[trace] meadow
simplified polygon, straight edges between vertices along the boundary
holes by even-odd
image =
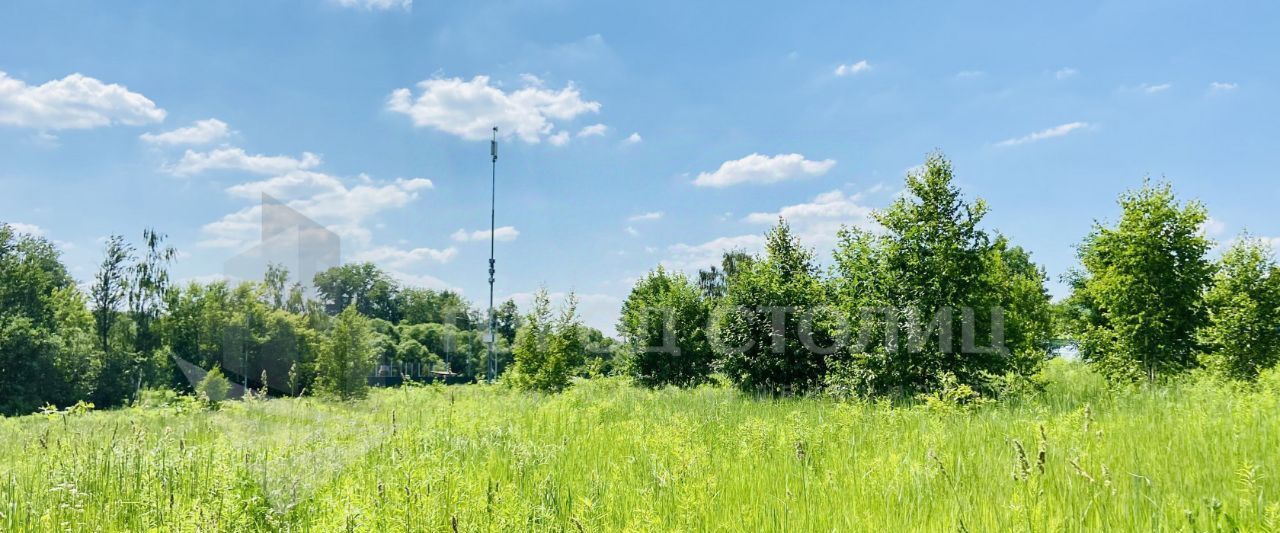
[[[149,406],[99,412],[61,411],[0,420],[0,531],[31,531],[884,531],[1280,530],[1280,380],[1273,371],[1254,385],[1235,385],[1196,375],[1155,387],[1112,387],[1081,364],[1054,360],[1041,374],[1042,389],[979,406],[746,396],[730,387],[646,390],[616,378],[580,381],[563,394],[547,395],[491,385],[427,386],[375,390],[365,401],[337,402],[311,398],[227,402],[217,411],[179,398]]]

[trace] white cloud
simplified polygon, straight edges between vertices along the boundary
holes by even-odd
[[[623,142],[625,144],[637,144],[642,142],[643,140],[642,136],[638,132],[634,132],[626,138]]]
[[[658,211],[650,212],[634,215],[628,218],[628,221],[634,222],[658,220],[664,217],[664,212]]]
[[[1046,139],[1063,136],[1081,129],[1087,128],[1090,124],[1083,122],[1071,122],[1036,132],[1023,136],[1004,140],[995,144],[998,146],[1013,146],[1030,143]]]
[[[728,251],[739,250],[754,254],[762,250],[765,242],[764,236],[758,234],[742,235],[717,238],[700,244],[692,245],[680,243],[668,247],[669,257],[660,263],[665,267],[672,270],[691,272],[714,265],[719,265],[724,253]]]
[[[872,209],[856,203],[861,200],[861,194],[847,195],[842,191],[834,190],[817,195],[812,202],[786,206],[775,212],[758,212],[749,214],[744,218],[745,222],[760,224],[771,224],[782,218],[793,222],[815,219],[827,218],[864,220],[869,218]]]
[[[110,84],[77,73],[36,86],[31,86],[0,71],[0,123],[43,130],[86,129],[116,124],[139,125],[163,121],[167,113],[143,95],[130,91],[122,85]]]
[[[744,183],[760,183],[765,184],[825,174],[836,164],[835,160],[812,161],[797,153],[768,156],[754,153],[737,160],[726,161],[714,173],[701,172],[694,181],[696,186],[723,187]]]
[[[229,135],[230,131],[227,124],[217,119],[212,118],[195,122],[192,126],[180,128],[158,134],[144,133],[140,136],[141,140],[149,143],[163,145],[188,145],[205,144],[225,138]]]
[[[1079,71],[1077,69],[1069,67],[1065,67],[1056,71],[1054,75],[1056,79],[1060,80],[1064,80],[1073,77],[1077,75]]]
[[[211,170],[236,170],[265,175],[282,174],[316,167],[322,163],[321,156],[305,151],[299,159],[284,155],[272,156],[247,154],[243,149],[236,147],[227,147],[205,152],[198,152],[187,149],[180,161],[165,170],[177,176],[188,176]]]
[[[44,236],[45,234],[44,230],[39,226],[32,224],[13,222],[8,222],[7,224],[12,230],[14,232],[18,234],[27,234],[33,236]]]
[[[837,76],[844,76],[860,74],[871,69],[870,64],[865,60],[861,60],[855,63],[839,65],[833,73]]]
[[[324,225],[344,239],[344,249],[349,245],[358,250],[372,239],[372,232],[364,225],[368,219],[382,212],[402,207],[418,198],[419,191],[431,187],[430,179],[398,179],[389,183],[378,183],[362,175],[356,185],[349,185],[337,177],[317,172],[295,171],[265,180],[240,184],[227,188],[228,195],[259,202],[262,193],[273,196],[289,207]],[[253,205],[232,213],[202,227],[205,238],[197,244],[207,247],[241,248],[257,240],[261,232],[261,205]]]
[[[838,231],[845,226],[855,227],[872,230],[879,226],[872,217],[873,209],[860,203],[863,198],[862,194],[846,194],[840,190],[834,190],[817,195],[811,202],[785,206],[775,212],[760,212],[752,213],[743,218],[744,222],[756,224],[775,224],[781,217],[789,223],[796,234],[806,246],[813,246],[820,250],[829,250],[835,245]]]
[[[522,88],[508,92],[490,84],[489,76],[477,76],[469,81],[458,78],[436,78],[422,81],[417,86],[421,93],[415,97],[410,89],[403,88],[393,91],[387,102],[387,109],[408,115],[416,126],[433,128],[469,140],[487,139],[495,126],[499,128],[499,135],[504,138],[516,137],[527,143],[537,143],[553,134],[557,122],[572,120],[581,115],[598,112],[602,105],[598,102],[584,100],[579,90],[572,83],[559,90],[544,89],[542,81],[532,76],[526,77]]]
[[[407,11],[411,9],[413,0],[332,0],[338,5],[344,7],[362,9],[371,11],[378,10],[384,11],[386,10],[399,9]]]
[[[570,141],[570,134],[566,131],[560,131],[548,137],[548,141],[551,145],[556,146],[563,146]]]
[[[425,288],[436,290],[449,290],[461,294],[463,290],[433,276],[422,274],[412,274],[392,269],[388,269],[388,274],[405,286]]]
[[[452,234],[452,238],[456,241],[460,242],[479,241],[486,241],[490,239],[490,230],[477,230],[469,232],[460,228]],[[515,240],[519,235],[519,231],[512,226],[497,227],[494,231],[494,240],[506,242]]]
[[[1220,82],[1214,81],[1209,84],[1209,91],[1216,93],[1233,91],[1238,89],[1238,84],[1234,83]]]
[[[632,226],[628,226],[625,230],[630,235],[634,237],[639,235],[639,231],[633,227]]]
[[[1165,83],[1157,84],[1143,83],[1136,88],[1135,90],[1148,94],[1153,94],[1165,91],[1172,87],[1172,83]]]
[[[1201,229],[1205,235],[1213,237],[1219,236],[1225,233],[1226,229],[1226,225],[1223,221],[1210,217],[1205,220],[1205,221]]]
[[[577,137],[598,136],[602,136],[609,130],[607,125],[598,123],[584,127],[576,134]]]
[[[954,77],[961,80],[973,79],[980,78],[985,76],[985,72],[978,70],[968,70],[959,72]]]
[[[404,249],[387,246],[381,246],[356,253],[353,257],[355,262],[371,262],[381,265],[386,265],[396,269],[402,269],[428,260],[440,264],[448,263],[456,257],[458,250],[453,246],[443,249],[424,248]]]

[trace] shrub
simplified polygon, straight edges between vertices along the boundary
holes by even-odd
[[[548,294],[545,288],[539,290],[535,297],[533,307],[518,330],[513,350],[514,360],[508,378],[512,384],[522,389],[549,392],[559,392],[568,387],[572,376],[582,364],[585,358],[585,346],[583,342],[583,327],[576,312],[576,297],[570,293],[558,318],[552,319]]]
[[[211,405],[216,406],[227,399],[231,386],[230,382],[218,367],[213,367],[196,386],[196,391],[197,395]]]

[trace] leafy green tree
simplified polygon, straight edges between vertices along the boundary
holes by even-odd
[[[707,335],[709,308],[699,289],[683,275],[666,272],[661,266],[636,283],[622,307],[618,330],[624,340],[626,357],[625,372],[643,386],[658,387],[667,385],[690,386],[707,381],[712,371],[714,356]]]
[[[752,257],[743,250],[731,250],[723,253],[721,266],[713,266],[698,272],[697,286],[707,300],[717,300],[725,295],[729,278],[733,276],[751,261]]]
[[[740,271],[729,277],[725,295],[715,322],[713,341],[720,354],[724,373],[743,390],[777,393],[802,392],[819,386],[827,370],[827,356],[832,345],[826,295],[810,251],[804,248],[783,219],[766,236],[765,255],[742,266]]]
[[[92,322],[84,307],[84,300],[60,261],[57,249],[46,239],[31,235],[19,235],[8,225],[0,223],[0,415],[26,414],[46,404],[67,406],[86,398],[93,386],[100,362],[100,355],[95,346]]]
[[[373,344],[373,332],[366,318],[358,313],[355,306],[351,305],[337,316],[317,362],[317,387],[321,392],[343,399],[359,398],[367,394],[368,378],[372,372],[375,362],[376,348]]]
[[[1263,241],[1245,236],[1229,248],[1218,262],[1215,275],[1205,296],[1208,318],[1199,335],[1205,354],[1201,358],[1207,367],[1231,378],[1249,380],[1256,378],[1261,370],[1275,366],[1280,360],[1280,270],[1274,258],[1272,249]]]
[[[1124,193],[1118,201],[1123,211],[1119,222],[1113,228],[1097,224],[1078,249],[1083,270],[1073,273],[1070,279],[1073,291],[1069,299],[1072,311],[1071,328],[1083,358],[1114,380],[1153,380],[1159,375],[1181,371],[1196,365],[1197,333],[1206,323],[1204,292],[1212,278],[1213,268],[1205,256],[1212,243],[1200,231],[1207,218],[1206,209],[1197,201],[1179,204],[1169,184],[1153,185],[1147,181],[1137,190]]]
[[[576,310],[576,297],[571,293],[567,298],[560,315],[554,319],[551,312],[548,293],[544,288],[536,293],[533,306],[516,336],[516,343],[513,349],[514,362],[508,374],[511,383],[520,388],[548,392],[558,392],[568,387],[575,371],[584,363],[586,345],[583,341],[582,326]]]
[[[168,381],[171,365],[167,354],[158,353],[163,341],[155,325],[165,311],[165,296],[170,289],[169,266],[176,256],[177,250],[164,244],[166,236],[150,228],[143,231],[143,254],[130,269],[128,287],[128,307],[133,326],[133,352],[135,359],[129,371],[134,381],[134,395],[146,384],[162,384]]]
[[[104,351],[110,351],[108,344],[109,336],[116,319],[127,299],[128,264],[132,259],[132,248],[118,235],[112,235],[107,242],[103,260],[95,277],[91,292],[91,298],[98,337],[100,341],[100,348]]]
[[[953,386],[986,391],[990,378],[1010,372],[1030,373],[1047,355],[1051,325],[1048,295],[1044,288],[1044,274],[1023,249],[1009,246],[1004,238],[993,239],[980,225],[988,209],[984,201],[967,202],[954,184],[953,165],[939,153],[929,155],[921,170],[908,174],[905,193],[886,209],[873,214],[883,231],[872,232],[853,228],[842,229],[836,253],[832,291],[844,321],[840,336],[847,346],[829,382],[862,394],[919,394]]]
[[[314,279],[314,284],[328,312],[335,315],[354,304],[359,313],[367,317],[383,319],[393,323],[400,321],[399,287],[390,277],[373,263],[361,263],[338,266],[317,274]]]

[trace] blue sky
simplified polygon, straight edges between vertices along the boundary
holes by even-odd
[[[1059,276],[1075,264],[1074,248],[1095,219],[1114,219],[1116,194],[1149,176],[1169,179],[1183,197],[1204,200],[1214,220],[1205,231],[1224,242],[1245,228],[1262,237],[1279,237],[1280,100],[1279,5],[1268,3],[1177,2],[965,3],[745,3],[521,1],[339,0],[96,3],[16,0],[0,7],[0,219],[58,242],[76,277],[87,281],[100,257],[102,236],[117,232],[137,241],[144,226],[165,231],[183,253],[174,273],[182,279],[212,279],[227,260],[256,240],[255,199],[268,191],[342,235],[344,260],[373,259],[409,283],[457,288],[478,304],[485,299],[489,189],[487,131],[495,123],[503,132],[499,179],[498,295],[522,300],[542,283],[553,292],[577,291],[588,322],[609,331],[633,279],[658,264],[696,270],[728,247],[756,248],[771,221],[784,214],[825,260],[839,224],[866,225],[869,210],[885,206],[900,189],[903,174],[936,148],[951,157],[965,192],[990,202],[988,223],[1032,251],[1062,294]]]

